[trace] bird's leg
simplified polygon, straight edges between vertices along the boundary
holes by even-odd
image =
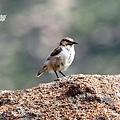
[[[58,79],[59,77],[56,71],[54,71],[57,77]]]
[[[65,77],[67,76],[61,72],[60,70],[59,73],[60,73]]]

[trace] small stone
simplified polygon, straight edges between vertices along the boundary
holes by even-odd
[[[116,96],[120,98],[120,93],[116,93]]]

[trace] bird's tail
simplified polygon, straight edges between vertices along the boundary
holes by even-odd
[[[48,68],[49,67],[45,66],[36,74],[36,77],[40,77],[42,74],[48,70]]]

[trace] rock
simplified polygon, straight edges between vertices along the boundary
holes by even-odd
[[[106,120],[119,120],[120,116],[120,94],[119,96],[120,90],[120,75],[86,75],[81,74],[77,75],[73,75],[62,78],[56,81],[50,82],[52,83],[41,84],[35,87],[29,89],[13,91],[0,91],[0,119],[11,120],[15,119],[16,120],[32,119],[33,120],[46,120],[44,119],[53,120]]]

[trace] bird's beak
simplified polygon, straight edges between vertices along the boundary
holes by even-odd
[[[80,44],[74,41],[71,43],[76,44]]]

